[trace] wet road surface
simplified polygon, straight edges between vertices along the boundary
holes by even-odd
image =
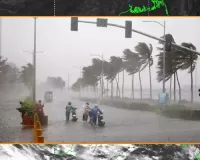
[[[196,142],[200,140],[200,121],[187,121],[176,119],[170,119],[156,114],[151,112],[137,111],[129,110],[107,106],[101,106],[101,108],[104,112],[104,117],[107,125],[103,128],[98,127],[94,130],[90,125],[82,121],[82,115],[84,108],[80,107],[85,103],[77,100],[70,100],[70,98],[65,97],[60,94],[54,96],[54,102],[45,104],[45,112],[48,116],[49,121],[49,125],[43,128],[43,134],[45,138],[45,142],[131,142],[181,142]],[[20,124],[21,120],[20,114],[14,109],[19,106],[17,106],[20,99],[13,99],[2,102],[1,100],[0,109],[0,142],[31,142],[33,138],[33,130],[31,129],[22,130],[22,128]],[[72,122],[66,123],[65,118],[65,106],[69,100],[78,108],[77,113],[78,118],[78,122]]]
[[[0,143],[7,142],[33,142],[33,130],[31,129],[22,129],[22,125],[20,124],[22,121],[21,116],[17,110],[16,109],[18,106],[19,108],[19,101],[24,99],[18,99],[10,98],[10,100],[2,100],[1,98],[0,105]]]
[[[200,122],[196,121],[187,121],[176,119],[171,119],[158,115],[154,113],[141,111],[135,111],[123,109],[107,106],[101,106],[101,108],[104,112],[104,118],[106,122],[106,126],[103,128],[97,127],[95,129],[85,122],[82,122],[83,107],[81,107],[84,103],[77,100],[73,100],[72,102],[74,106],[78,107],[77,114],[78,118],[78,122],[65,122],[65,107],[70,98],[64,98],[56,98],[53,103],[45,104],[45,112],[48,116],[49,120],[49,124],[48,127],[44,128],[44,132],[45,142],[131,142],[172,142],[194,142],[200,140]]]

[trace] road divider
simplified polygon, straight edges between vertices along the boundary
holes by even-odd
[[[44,143],[44,138],[42,134],[42,127],[37,113],[34,113],[34,134],[33,132],[34,136],[34,142],[37,143]]]

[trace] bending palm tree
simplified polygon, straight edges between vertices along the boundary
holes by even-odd
[[[144,62],[145,64],[143,68],[144,70],[147,65],[148,65],[149,71],[149,75],[150,91],[150,99],[152,99],[152,87],[151,72],[151,67],[153,64],[153,60],[152,56],[153,48],[151,44],[149,44],[149,46],[145,43],[140,42],[135,48],[135,49],[138,53],[140,57]],[[140,73],[142,71],[141,69]]]

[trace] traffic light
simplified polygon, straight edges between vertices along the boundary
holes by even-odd
[[[101,18],[97,18],[97,27],[107,27],[107,25],[108,19]]]
[[[71,31],[78,31],[78,17],[72,17],[71,20]]]
[[[173,42],[174,42],[173,36],[170,34],[166,34],[165,37],[164,37],[166,42],[164,43],[165,45],[165,51],[170,52],[171,51],[172,43]]]
[[[125,21],[125,38],[132,38],[132,21]]]
[[[171,42],[165,42],[165,51],[170,52],[171,50],[171,46],[172,46]]]

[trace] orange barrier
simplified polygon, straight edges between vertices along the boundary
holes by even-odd
[[[44,143],[44,137],[42,135],[42,129],[40,121],[38,116],[36,112],[34,115],[34,142],[37,143]]]

